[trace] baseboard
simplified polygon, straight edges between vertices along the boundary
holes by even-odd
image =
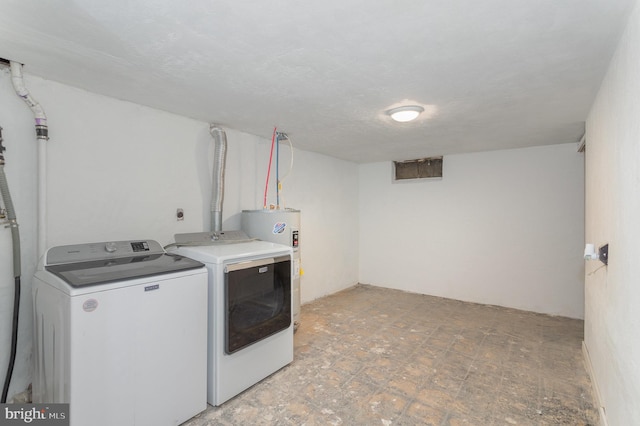
[[[599,415],[599,426],[608,426],[605,409],[600,393],[599,389],[593,369],[589,353],[586,345],[583,340],[582,347],[583,357],[587,372],[589,375],[591,380],[593,393],[595,399],[595,403],[598,409]]]

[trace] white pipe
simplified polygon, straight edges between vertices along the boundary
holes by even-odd
[[[47,141],[42,139],[38,139],[37,165],[38,167],[38,187],[37,191],[38,195],[37,208],[38,213],[37,218],[37,233],[38,237],[37,246],[37,257],[38,259],[45,254],[47,247],[47,230],[46,226],[47,210],[47,161]]]
[[[36,136],[38,140],[38,186],[37,191],[38,195],[38,199],[36,208],[38,213],[38,222],[37,226],[38,244],[37,242],[38,257],[44,255],[47,247],[46,218],[46,196],[47,192],[46,183],[46,142],[49,138],[48,133],[47,119],[43,109],[37,101],[33,99],[24,84],[22,73],[22,66],[19,62],[10,61],[11,77],[14,88],[19,97],[21,97],[33,112],[35,119]]]

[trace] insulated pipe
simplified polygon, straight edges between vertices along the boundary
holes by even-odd
[[[43,255],[47,247],[46,220],[46,142],[49,138],[48,133],[47,119],[43,109],[39,103],[31,97],[29,92],[24,85],[22,73],[22,66],[19,62],[10,61],[11,76],[13,85],[16,92],[25,102],[33,112],[35,119],[35,126],[38,143],[38,201],[37,205],[38,217],[38,256]]]
[[[48,129],[46,116],[43,109],[39,103],[32,98],[29,92],[24,85],[22,73],[22,66],[19,62],[10,61],[11,76],[13,85],[16,92],[27,104],[33,112],[34,114],[36,125],[36,131],[37,139],[48,140]]]
[[[225,171],[226,149],[227,143],[226,134],[222,128],[214,124],[210,124],[210,135],[214,138],[215,144],[213,167],[212,200],[211,201],[211,231],[218,232],[222,231],[222,208],[224,193],[224,179]]]

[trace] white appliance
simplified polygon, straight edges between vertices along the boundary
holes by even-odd
[[[177,425],[206,409],[206,375],[207,271],[200,262],[179,256],[166,254],[158,242],[137,240],[64,246],[48,249],[33,279],[35,367],[33,381],[33,402],[38,403],[69,403],[71,426],[144,426]]]
[[[225,240],[216,232],[218,243],[212,243],[210,237],[208,245],[196,242],[176,248],[175,252],[204,263],[209,271],[209,298],[208,371],[207,400],[211,405],[218,406],[293,361],[293,329],[291,291],[292,251],[290,247],[263,241],[233,242]],[[181,235],[176,235],[176,241],[182,240]]]
[[[293,251],[293,259],[294,271],[292,279],[293,291],[293,312],[294,328],[298,327],[300,320],[301,292],[300,288],[301,284],[301,264],[300,260],[301,256],[300,239],[300,211],[295,209],[285,208],[287,209],[269,210],[265,209],[261,210],[243,210],[242,213],[241,229],[250,237],[285,245],[292,247]]]

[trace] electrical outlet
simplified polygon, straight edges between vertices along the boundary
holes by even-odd
[[[606,244],[598,248],[599,260],[602,262],[606,265],[608,265],[608,244]]]

